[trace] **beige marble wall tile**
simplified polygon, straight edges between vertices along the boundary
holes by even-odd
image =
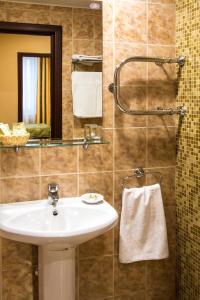
[[[146,0],[151,3],[164,4],[175,4],[176,2],[176,0]]]
[[[104,86],[103,89],[103,127],[106,128],[113,128],[113,110],[115,103],[114,104],[113,94],[109,92],[108,87],[109,86]]]
[[[103,37],[102,26],[102,16],[100,15],[96,15],[94,18],[94,39],[96,40],[100,40],[101,42]]]
[[[103,133],[105,140],[109,141],[109,144],[105,145],[94,145],[88,148],[87,151],[82,148],[79,149],[80,153],[79,160],[80,158],[79,164],[80,172],[85,172],[112,171],[113,165],[112,155],[113,143],[113,135],[112,130],[106,130],[108,129],[104,130],[103,129]]]
[[[139,291],[136,291],[134,292],[130,295],[129,296],[125,295],[118,296],[113,299],[115,300],[126,300],[124,299],[129,300],[143,300],[147,299],[145,297],[145,291],[143,290]]]
[[[67,62],[63,62],[62,67],[62,78],[63,86],[63,90],[67,90],[66,89],[70,91],[71,89],[71,78],[72,66],[70,62],[66,61]]]
[[[38,7],[35,5],[28,5],[24,4],[24,6],[22,5],[18,5],[11,8],[13,6],[6,4],[7,10],[7,20],[11,22],[21,22],[26,23],[45,24],[50,24],[50,15],[49,11],[50,7],[48,6],[43,6],[41,5]],[[40,12],[38,15],[38,8]]]
[[[26,244],[5,239],[2,238],[2,267],[3,271],[9,271],[13,270],[16,268],[20,269],[20,265],[22,268],[23,266],[31,268],[31,267],[35,262],[34,257],[35,259],[35,255],[34,252],[36,249],[36,247],[29,244]]]
[[[77,18],[77,14],[80,15],[84,16],[87,15],[95,15],[99,13],[94,13],[96,12],[88,8],[73,8],[73,13],[75,18]]]
[[[103,256],[99,257],[81,260],[79,263],[79,288],[80,286],[79,295],[79,299],[84,300],[91,300],[105,298],[113,295],[113,256]]]
[[[114,253],[115,255],[119,255],[119,239],[120,223],[121,213],[117,213],[119,214],[119,221],[117,225],[115,226],[114,231]]]
[[[72,197],[77,196],[77,175],[69,174],[71,175],[64,175],[46,176],[42,176],[41,179],[41,198],[43,199],[47,199],[48,195],[48,184],[53,183],[55,183],[59,185],[59,196],[60,198],[65,197]]]
[[[32,281],[33,283],[33,277],[32,270],[28,267],[21,267],[20,269],[16,268],[15,270],[10,270],[3,272],[3,276],[2,299],[5,300],[9,300],[13,299],[18,300],[33,300],[33,286]]]
[[[63,92],[62,103],[62,136],[64,140],[71,139],[73,138],[73,119],[72,94],[71,90],[66,90]]]
[[[98,55],[96,56],[102,55],[103,51],[103,42],[100,40],[96,40],[94,44],[94,55]],[[101,63],[97,63],[95,66],[95,69],[98,71],[102,72],[102,65]]]
[[[79,177],[79,194],[81,195],[85,193],[92,192],[100,193],[104,196],[105,200],[112,204],[113,202],[113,173],[111,172],[105,172],[107,173],[101,172],[103,173],[98,173],[80,174]]]
[[[108,86],[109,84],[113,82],[113,44],[110,42],[104,42],[103,47],[103,84]]]
[[[149,63],[148,66],[148,84],[151,85],[159,85],[163,83],[165,85],[170,83],[175,85],[176,84],[177,74],[177,65],[175,64],[164,64],[162,67],[157,65],[154,63]],[[149,56],[158,57],[169,57],[174,58],[175,56],[175,47],[174,45],[170,46],[164,46],[152,45],[148,45],[148,54]]]
[[[4,6],[4,2],[1,2],[0,5],[0,21],[7,21],[8,16],[7,11],[6,11]]]
[[[67,39],[72,39],[72,9],[70,8],[63,8],[63,10],[58,7],[51,7],[50,10],[50,23],[53,25],[61,25],[62,27],[63,35],[63,39],[64,37]]]
[[[122,102],[124,107],[129,110],[146,110],[147,102],[147,91],[146,86],[122,86],[120,89],[120,98]],[[122,112],[121,112],[117,106],[115,106],[115,126],[116,128],[129,127],[145,127],[147,118],[144,116],[139,116],[129,115]]]
[[[108,1],[103,1],[103,40],[105,41],[109,41],[113,40],[114,35],[114,31],[113,24],[114,23],[113,16],[113,0],[106,0]]]
[[[4,203],[19,202],[23,201],[36,200],[40,199],[40,188],[39,177],[30,177],[28,178],[16,178],[4,179],[3,178],[1,187],[2,189],[2,197],[1,202]]]
[[[6,150],[2,150],[1,172],[3,178],[4,177],[26,176],[31,176],[40,174],[39,173],[39,150],[37,149],[21,149],[17,154],[13,149],[10,149]]]
[[[147,289],[155,292],[156,291],[164,291],[167,293],[172,290],[175,295],[175,260],[166,259],[164,260],[152,261],[148,261],[147,264]]]
[[[147,29],[146,25],[147,11],[146,4],[138,1],[128,1],[120,0],[115,2],[116,17],[115,18],[115,36],[116,40],[121,41],[126,41],[143,43],[147,42]]]
[[[161,128],[149,128],[148,131],[148,157],[147,166],[150,167],[154,167],[171,166],[175,165],[176,159],[176,153],[175,149],[176,145],[176,135],[175,128],[163,127],[159,127]]]
[[[52,14],[53,15],[59,14],[62,15],[67,15],[69,17],[71,16],[72,18],[72,10],[74,10],[70,7],[58,6],[50,6],[50,11]]]
[[[106,233],[100,236],[85,243],[80,245],[79,250],[80,259],[85,258],[97,256],[108,255],[112,255],[113,253],[113,230],[111,230]]]
[[[149,86],[148,89],[148,109],[150,110],[158,108],[156,107],[169,108],[175,108],[176,106],[176,89],[174,85],[168,84],[162,84],[154,86]],[[163,116],[148,116],[148,126],[175,126],[176,124],[176,118],[178,117],[171,115],[167,115]]]
[[[135,168],[140,166],[145,167],[146,163],[146,129],[142,128],[138,129],[134,128],[130,129],[124,129],[126,128],[122,129],[116,129],[115,132],[115,138],[114,136],[115,142],[115,169],[118,170],[130,169]]]
[[[149,43],[152,44],[170,45],[174,45],[175,43],[175,11],[174,6],[168,5],[163,5],[149,4],[149,13],[148,26],[149,30],[148,35]]]
[[[93,39],[94,37],[95,32],[94,21],[94,16],[89,14],[81,14],[75,13],[77,14],[73,14],[73,35],[74,39]]]
[[[131,62],[122,67],[120,79],[122,85],[145,85],[147,82],[147,63],[143,62]],[[121,63],[124,60],[130,57],[135,56],[146,56],[147,54],[147,46],[145,45],[140,45],[133,43],[121,43],[117,42],[116,44],[115,42],[115,64],[117,65]]]
[[[169,289],[162,291],[157,290],[157,289],[150,291],[147,292],[146,300],[177,300],[177,298],[174,288],[173,289]]]
[[[73,53],[77,53],[80,54],[78,53],[85,55],[94,55],[94,51],[95,43],[93,39],[74,39],[73,42]]]
[[[145,262],[137,262],[130,264],[123,264],[119,263],[118,259],[118,255],[115,258],[115,275],[114,273],[115,279],[115,296],[119,296],[123,295],[124,297],[129,296],[130,296],[138,291],[140,291],[145,288]]]
[[[63,63],[62,61],[63,65],[65,62],[69,64],[70,64],[72,55],[72,39],[70,39],[64,35],[62,39],[62,46],[63,58]]]
[[[77,149],[76,147],[72,147],[66,148],[59,147],[57,148],[46,148],[42,149],[41,154],[41,173],[44,174],[52,174],[69,173],[73,173],[77,172]]]

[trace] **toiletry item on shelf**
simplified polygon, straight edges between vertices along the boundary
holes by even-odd
[[[30,134],[26,131],[25,126],[23,122],[19,123],[14,123],[13,126],[13,130],[10,130],[9,125],[7,124],[0,124],[0,142],[5,146],[22,146],[26,144],[30,136]]]
[[[98,118],[102,117],[102,72],[78,72],[74,71],[72,74],[72,86],[73,108],[73,113],[75,117],[82,118]]]
[[[0,123],[0,134],[1,136],[4,135],[10,136],[11,134],[11,132],[8,124]]]
[[[96,204],[102,202],[104,199],[103,195],[96,193],[85,193],[87,194],[83,194],[81,197],[81,200],[86,203],[89,204]]]
[[[165,216],[160,185],[155,183],[154,185],[137,188],[125,188],[123,192],[122,203],[122,209],[120,227],[119,250],[119,261],[122,263],[130,263],[138,261],[151,260],[155,260],[167,258],[169,254],[166,224]]]
[[[26,127],[27,132],[29,132],[30,133],[30,137],[33,138],[50,138],[51,136],[51,126],[46,124],[41,123],[39,124],[27,124]]]
[[[23,135],[27,133],[25,125],[23,122],[18,122],[20,123],[13,123],[13,129],[12,134],[15,135]]]
[[[84,129],[84,135],[85,139],[90,140],[101,140],[102,138],[102,127],[95,124],[85,124]]]

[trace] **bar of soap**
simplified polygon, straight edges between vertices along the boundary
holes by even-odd
[[[104,199],[103,195],[96,193],[88,193],[84,194],[80,197],[82,201],[88,204],[96,204],[103,201]]]

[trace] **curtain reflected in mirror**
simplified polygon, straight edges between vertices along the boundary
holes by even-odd
[[[32,137],[38,137],[38,131],[43,135],[39,137],[49,137],[51,130],[51,59],[49,54],[38,54],[18,53],[19,61],[19,68],[21,68],[20,72],[21,76],[19,76],[19,83],[21,86],[21,90],[22,92],[19,98],[19,119],[25,123],[30,131]]]

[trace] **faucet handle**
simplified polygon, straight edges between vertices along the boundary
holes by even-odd
[[[48,184],[48,191],[51,193],[57,193],[59,189],[59,185],[55,183],[52,183]]]

